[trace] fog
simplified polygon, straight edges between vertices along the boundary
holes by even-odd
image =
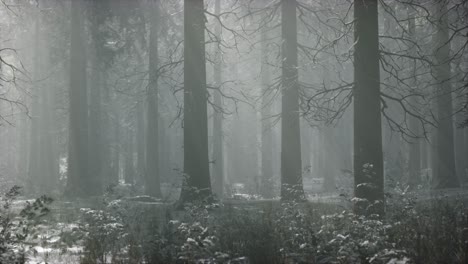
[[[467,207],[468,157],[468,5],[466,1],[312,0],[1,0],[0,5],[0,201],[0,263],[21,263],[466,263],[468,259]]]

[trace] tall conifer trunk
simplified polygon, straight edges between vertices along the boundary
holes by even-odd
[[[149,81],[147,95],[147,116],[146,147],[146,168],[145,175],[146,179],[145,194],[157,197],[161,197],[159,167],[159,146],[158,142],[159,136],[159,129],[158,122],[159,118],[158,103],[158,78],[157,74],[158,60],[158,36],[159,4],[159,0],[153,0],[151,4],[152,4],[153,13],[150,18],[149,67]]]
[[[450,80],[451,73],[449,55],[450,50],[449,33],[447,11],[447,0],[435,0],[435,7],[437,31],[433,39],[435,51],[434,53],[435,59],[434,73],[436,84],[436,88],[437,102],[436,102],[438,118],[437,140],[436,145],[438,163],[437,170],[434,180],[434,188],[438,189],[459,187],[459,182],[456,174],[455,163],[453,120],[452,114],[453,110],[451,85]]]
[[[354,60],[354,87],[353,91],[354,107],[354,163],[355,197],[357,198],[355,204],[355,212],[362,214],[384,214],[384,195],[382,138],[381,115],[380,86],[379,59],[378,18],[378,0],[354,0],[354,35],[355,43]]]
[[[281,200],[301,200],[305,199],[302,178],[302,171],[299,112],[299,93],[298,70],[297,43],[297,25],[296,10],[297,4],[296,0],[281,0],[281,6],[282,18],[281,22],[282,42],[282,88],[281,133]]]
[[[205,42],[204,33],[205,29],[204,0],[184,0],[184,179],[181,194],[181,201],[202,200],[211,196],[211,188],[208,155],[207,98],[206,75]]]
[[[214,91],[214,104],[221,109],[214,112],[213,123],[213,158],[214,162],[213,167],[214,180],[213,185],[213,192],[220,198],[222,198],[224,185],[224,173],[223,140],[223,115],[222,111],[223,103],[221,91]],[[220,45],[219,43],[215,49],[214,79],[215,87],[221,90],[222,78],[222,63]],[[221,0],[215,0],[215,15],[219,16],[221,7]],[[215,31],[215,35],[221,42],[221,25],[217,25]]]
[[[88,116],[87,83],[84,27],[83,18],[84,13],[82,0],[73,0],[71,8],[71,31],[70,64],[69,117],[68,180],[66,190],[67,195],[76,196],[86,196],[89,190],[88,153]]]

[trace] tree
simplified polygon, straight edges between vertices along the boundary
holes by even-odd
[[[435,1],[436,34],[433,36],[435,64],[434,69],[434,75],[436,83],[437,107],[438,123],[436,147],[438,160],[437,170],[434,181],[434,188],[438,189],[443,188],[459,187],[459,182],[456,174],[455,165],[454,137],[453,128],[453,121],[452,89],[450,80],[451,76],[449,51],[450,53],[450,48],[449,31],[447,9],[447,1],[444,0],[440,1]]]
[[[133,140],[134,142],[134,135],[131,127],[127,127],[126,131],[125,142],[125,167],[124,180],[126,184],[128,184],[133,185],[134,183],[134,153]]]
[[[69,115],[68,170],[67,189],[66,194],[72,196],[84,196],[88,194],[89,190],[89,185],[88,156],[88,115],[87,82],[84,27],[83,19],[83,2],[80,0],[73,0],[71,8],[71,35],[70,58]]]
[[[410,116],[409,124],[411,132],[416,136],[409,143],[409,157],[408,164],[409,168],[408,177],[409,177],[408,182],[409,186],[412,188],[416,187],[420,182],[421,162],[421,141],[419,137],[421,136],[418,117]],[[411,65],[410,72],[411,80],[410,78],[412,88],[416,90],[417,82],[417,68],[416,61],[410,61]],[[415,13],[411,13],[408,22],[408,31],[410,38],[414,41],[416,40],[415,33]],[[409,50],[410,56],[416,57],[416,44],[412,44],[411,48]],[[417,105],[417,97],[413,97],[413,105]]]
[[[146,181],[145,194],[157,197],[161,197],[160,183],[160,179],[158,171],[159,167],[159,148],[158,144],[159,132],[158,121],[159,117],[158,106],[158,75],[157,71],[158,63],[158,36],[159,4],[159,0],[155,0],[151,2],[153,12],[150,16],[149,59],[149,79],[147,97],[147,112],[146,153],[146,169],[145,173]]]
[[[281,52],[282,60],[282,88],[281,135],[281,200],[301,200],[305,199],[302,180],[302,168],[300,138],[299,103],[298,61],[297,52],[297,27],[296,10],[297,4],[296,0],[281,0],[281,18],[282,46]]]
[[[31,122],[30,135],[30,141],[28,171],[28,187],[31,191],[37,187],[37,183],[40,182],[40,154],[41,156],[39,145],[40,147],[40,131],[39,129],[40,125],[40,121],[39,116],[33,116]],[[33,77],[36,81],[40,78],[39,72],[40,66],[40,54],[39,48],[41,47],[40,43],[40,20],[39,9],[36,15],[35,27],[34,40],[36,44],[34,49],[33,68]],[[39,93],[40,89],[37,81],[35,82],[35,87],[34,87],[36,91],[32,100],[31,106],[31,110],[35,113],[39,112]]]
[[[93,0],[91,7],[91,12],[90,16],[91,20],[90,26],[90,30],[93,46],[91,59],[90,57],[93,71],[90,71],[89,112],[89,159],[88,163],[89,167],[89,173],[92,180],[92,185],[89,187],[94,194],[98,194],[102,192],[103,179],[104,175],[103,164],[107,158],[102,156],[106,154],[103,144],[102,109],[101,91],[103,88],[103,81],[105,62],[104,58],[105,48],[105,39],[102,33],[99,29],[104,23],[106,18],[105,9],[106,1],[98,0]]]
[[[204,5],[203,0],[184,0],[184,141],[184,181],[182,187],[180,199],[183,203],[194,199],[201,200],[208,198],[211,194],[211,188],[208,158],[207,99],[206,76],[205,43],[204,33],[205,27]]]
[[[353,90],[354,108],[354,178],[356,203],[355,204],[355,212],[362,214],[384,214],[383,166],[381,112],[379,60],[378,17],[378,0],[354,0],[354,37],[355,41],[354,60],[354,86]]]
[[[222,104],[223,104],[221,91],[214,91],[214,105],[220,109],[215,109],[213,120],[213,160],[214,158],[213,171],[214,176],[213,189],[214,192],[220,199],[223,195],[224,175],[223,138],[223,119]],[[214,74],[214,83],[217,89],[221,89],[222,81],[222,65],[220,45],[218,44],[215,50],[215,60],[213,76]],[[214,33],[218,41],[221,42],[221,25],[217,25]],[[220,0],[215,0],[215,15],[219,17],[221,6]]]
[[[137,109],[136,134],[137,140],[136,144],[137,154],[136,174],[137,178],[136,177],[135,181],[138,186],[144,186],[144,181],[146,178],[145,174],[146,167],[145,156],[146,144],[146,140],[141,140],[146,138],[146,134],[145,132],[146,126],[145,117],[146,119],[145,110],[145,103],[140,100],[137,104]]]
[[[273,129],[270,118],[272,105],[271,93],[269,91],[270,73],[268,63],[267,25],[264,25],[261,29],[261,70],[262,105],[261,108],[261,172],[261,193],[264,198],[272,198],[273,196],[273,154],[272,155],[273,149]]]

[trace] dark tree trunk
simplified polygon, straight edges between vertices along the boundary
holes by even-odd
[[[453,120],[452,116],[453,110],[450,77],[451,73],[449,57],[450,45],[447,12],[447,5],[446,0],[442,1],[436,0],[436,18],[437,32],[433,39],[435,50],[435,60],[434,74],[436,83],[438,122],[437,141],[436,146],[437,150],[438,162],[437,171],[434,183],[434,188],[438,189],[459,187],[459,182],[456,174],[455,165],[454,137],[453,128]]]
[[[378,0],[354,0],[354,17],[355,21],[354,30],[354,38],[356,42],[354,54],[354,79],[355,81],[353,93],[354,99],[354,165],[355,195],[356,199],[355,206],[356,213],[361,214],[384,214],[384,193],[382,139],[380,88],[379,57],[378,22]]]
[[[409,125],[410,131],[414,134],[415,138],[412,138],[409,144],[409,164],[408,183],[410,188],[414,188],[420,183],[421,163],[421,140],[419,137],[421,136],[419,119],[410,115]],[[409,34],[411,39],[416,40],[415,31],[415,24],[414,13],[410,13],[410,19],[408,22],[408,28]],[[415,61],[412,61],[411,64],[410,76],[411,74],[410,84],[414,90],[417,85],[416,70],[417,70]],[[412,45],[409,52],[411,56],[417,56],[416,51],[416,46]],[[417,104],[417,97],[413,96],[411,100],[412,104],[415,105]]]
[[[462,178],[467,184],[468,182],[468,127],[465,127],[464,131],[464,140],[465,158],[465,163],[464,178]]]
[[[282,22],[281,20],[282,40],[282,100],[281,123],[282,128],[281,135],[281,200],[301,200],[305,199],[302,178],[302,171],[299,112],[299,93],[298,70],[297,43],[297,27],[296,8],[297,2],[294,0],[281,0]]]
[[[208,155],[207,97],[206,78],[205,43],[204,33],[205,27],[204,5],[203,0],[184,0],[184,110],[184,180],[180,197],[182,202],[186,202],[195,199],[202,200],[211,196],[211,188]]]
[[[458,123],[459,124],[463,123],[466,118],[464,114],[459,112],[456,116],[455,139],[455,146],[456,168],[456,173],[458,176],[460,183],[460,184],[466,181],[465,172],[466,165],[468,158],[465,151],[465,129],[461,127],[458,127]]]
[[[72,196],[84,196],[88,195],[89,189],[88,154],[88,113],[86,61],[85,50],[85,42],[83,16],[83,2],[80,0],[73,0],[71,10],[71,36],[70,59],[70,83],[69,100],[70,104],[69,111],[69,133],[68,174],[67,189],[66,194]]]
[[[438,154],[437,150],[438,150],[437,146],[438,138],[438,130],[437,128],[433,128],[429,131],[431,131],[430,136],[430,142],[428,142],[428,146],[430,149],[430,166],[432,174],[431,183],[433,186],[438,176],[438,171],[439,163]],[[432,103],[431,106],[432,109],[435,109],[436,107],[435,103]],[[438,117],[437,111],[435,111],[434,115],[437,119],[437,115]]]
[[[150,18],[149,69],[149,81],[147,95],[147,117],[146,148],[146,173],[145,175],[146,179],[145,194],[156,197],[161,197],[159,167],[159,148],[158,143],[159,135],[158,118],[159,120],[158,103],[158,78],[157,74],[158,60],[158,30],[159,8],[159,1],[154,1],[151,3],[153,6],[153,13]]]
[[[456,172],[461,186],[462,185],[467,182],[466,171],[468,164],[468,153],[466,147],[467,144],[465,136],[465,132],[467,128],[462,126],[467,119],[467,111],[462,111],[455,114],[455,146],[456,168]],[[453,71],[456,75],[456,85],[463,83],[464,69],[466,66],[463,60],[464,56],[454,61],[454,67],[455,67]],[[452,45],[452,50],[457,51],[461,49],[464,42],[462,41],[455,41]],[[458,101],[458,105],[455,110],[458,111],[464,108],[468,98],[468,94],[466,94],[465,101]]]

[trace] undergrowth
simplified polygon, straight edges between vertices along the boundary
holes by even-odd
[[[85,254],[82,263],[103,263],[110,260],[115,263],[327,263],[463,263],[468,259],[466,237],[468,228],[466,204],[462,200],[438,199],[432,202],[418,202],[415,197],[405,194],[388,203],[386,216],[382,219],[355,215],[351,211],[324,204],[303,204],[274,202],[250,206],[243,206],[232,204],[195,204],[188,206],[182,211],[175,211],[171,207],[158,204],[148,205],[137,213],[129,208],[141,207],[142,204],[129,204],[119,201],[98,212],[84,212],[84,217],[88,230],[85,237]]]

